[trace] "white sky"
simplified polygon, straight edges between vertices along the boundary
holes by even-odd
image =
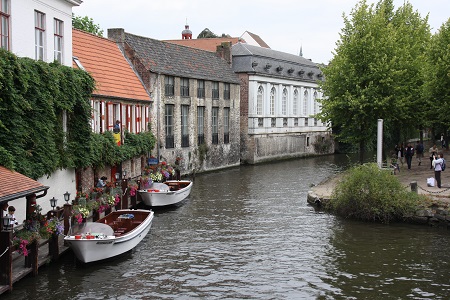
[[[73,9],[74,14],[81,17],[88,16],[103,29],[106,37],[108,28],[122,28],[129,33],[161,40],[174,39],[181,39],[181,33],[187,21],[194,38],[204,29],[208,28],[217,35],[225,33],[238,38],[246,31],[259,35],[272,49],[298,55],[301,45],[303,50],[303,56],[317,63],[328,63],[332,57],[336,42],[343,26],[343,12],[348,16],[359,0],[239,0],[217,1],[205,0],[179,0],[163,1],[141,0],[84,0],[80,6]],[[450,0],[408,0],[423,18],[429,13],[429,24],[434,34],[450,16]],[[407,0],[393,0],[396,9]],[[367,0],[367,3],[376,3],[376,0]]]

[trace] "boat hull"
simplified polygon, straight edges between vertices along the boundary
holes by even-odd
[[[159,207],[177,204],[182,201],[189,196],[193,185],[193,181],[184,181],[168,180],[164,184],[158,183],[153,183],[152,189],[146,190],[139,190],[139,192],[145,205],[153,207]],[[165,186],[169,187],[180,183],[186,186],[182,188],[177,190],[169,190],[161,187]]]
[[[97,261],[113,257],[122,254],[131,250],[138,245],[141,240],[147,235],[151,227],[154,213],[150,210],[148,216],[135,228],[129,232],[120,236],[110,235],[99,238],[85,239],[76,239],[75,235],[66,236],[65,241],[72,250],[79,261],[86,263]],[[120,212],[132,214],[138,210],[121,210]]]

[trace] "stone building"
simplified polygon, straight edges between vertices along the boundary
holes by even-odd
[[[243,43],[238,43],[232,46],[233,70],[239,75],[241,84],[241,162],[252,164],[265,161],[318,154],[334,153],[334,148],[330,132],[325,124],[321,123],[314,115],[321,111],[318,101],[322,96],[317,81],[324,79],[318,65],[303,57]]]
[[[138,73],[154,101],[151,110],[151,128],[157,138],[157,147],[152,154],[160,160],[173,164],[177,157],[181,158],[181,173],[208,171],[233,166],[240,165],[240,125],[239,121],[240,103],[240,95],[239,80],[236,74],[231,70],[231,51],[229,43],[218,47],[218,53],[191,48],[127,33],[122,29],[108,29],[108,38],[116,41],[119,47]]]

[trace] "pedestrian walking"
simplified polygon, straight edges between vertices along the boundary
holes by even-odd
[[[397,156],[397,164],[400,165],[400,162],[403,166],[403,162],[404,150],[403,143],[399,144],[395,147],[395,152]]]
[[[414,147],[412,147],[411,143],[408,143],[406,148],[405,149],[405,158],[407,163],[408,169],[409,170],[411,169],[412,157],[413,159],[414,153]]]
[[[422,159],[424,156],[424,147],[421,141],[417,141],[416,148],[415,147],[416,153],[416,158],[419,166],[421,165]]]

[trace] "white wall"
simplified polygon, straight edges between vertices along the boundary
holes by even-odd
[[[37,181],[44,185],[50,187],[47,191],[46,196],[37,199],[36,201],[38,205],[42,207],[42,213],[44,214],[51,210],[52,208],[49,200],[54,197],[58,200],[56,205],[62,207],[65,203],[63,194],[67,192],[71,193],[70,200],[74,200],[76,195],[75,169],[68,169],[66,170],[59,170],[55,172],[49,177],[45,176],[38,179]],[[14,206],[16,209],[15,216],[20,225],[25,220],[26,216],[26,197],[7,202],[10,206]],[[39,196],[42,192],[36,194]],[[71,203],[72,201],[68,202]]]
[[[38,10],[46,15],[46,39],[45,43],[46,47],[45,61],[50,62],[54,61],[54,30],[53,26],[54,18],[58,19],[64,22],[63,49],[63,65],[72,66],[72,4],[64,0],[11,0],[11,51],[21,57],[35,58],[35,38],[34,11]]]

